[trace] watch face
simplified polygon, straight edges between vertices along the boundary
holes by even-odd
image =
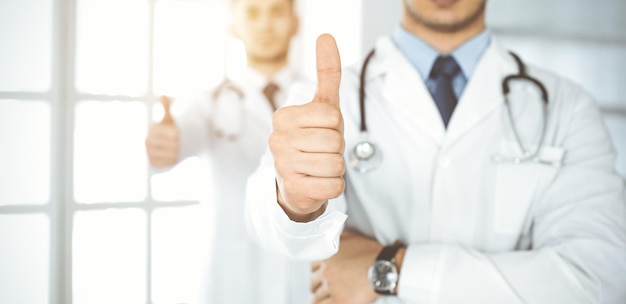
[[[393,292],[396,286],[398,279],[398,274],[396,266],[392,262],[384,260],[379,260],[374,262],[368,271],[369,280],[376,291],[384,291]]]

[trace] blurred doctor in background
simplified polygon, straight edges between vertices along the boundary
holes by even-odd
[[[165,168],[173,166],[187,157],[202,156],[210,162],[214,184],[213,203],[211,209],[211,235],[206,240],[211,243],[208,266],[203,269],[204,278],[200,283],[201,294],[199,303],[307,303],[311,297],[308,291],[309,264],[296,262],[263,250],[247,236],[244,218],[244,199],[246,179],[252,173],[265,149],[271,129],[271,121],[274,111],[281,106],[289,85],[300,78],[293,68],[288,67],[288,56],[291,39],[296,35],[299,25],[293,0],[231,0],[232,18],[231,33],[242,41],[246,50],[248,67],[241,75],[225,80],[217,87],[173,117],[169,110],[169,98],[163,97],[165,113],[163,121],[151,127],[146,140],[146,149],[152,167]]]

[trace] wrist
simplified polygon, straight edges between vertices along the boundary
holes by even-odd
[[[277,184],[276,187],[276,192],[277,202],[282,209],[289,218],[291,220],[295,222],[302,223],[310,222],[316,219],[322,215],[325,212],[328,202],[327,200],[318,210],[310,213],[299,213],[292,210],[289,207],[284,201]]]
[[[401,247],[396,254],[394,258],[395,263],[398,273],[398,281],[399,283],[402,273],[402,267],[404,258],[406,251],[407,247]],[[395,295],[398,295],[398,288],[399,284],[396,284],[396,286],[394,292]]]
[[[373,263],[368,270],[368,278],[375,292],[381,295],[397,295],[397,288],[399,280],[399,272],[404,256],[405,246],[400,242],[398,241],[393,244],[385,246],[380,252]]]
[[[313,221],[318,218],[325,212],[327,204],[327,202],[322,205],[319,209],[311,213],[304,214],[295,212],[290,210],[287,206],[283,204],[279,201],[278,203],[281,207],[290,220],[299,223],[305,223]]]

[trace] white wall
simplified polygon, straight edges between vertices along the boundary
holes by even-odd
[[[362,15],[361,12],[362,0],[298,0],[298,9],[301,21],[299,34],[296,40],[293,44],[294,48],[291,55],[292,62],[300,68],[309,79],[316,79],[316,73],[315,64],[316,60],[315,49],[316,38],[323,33],[330,33],[335,37],[341,56],[342,65],[346,66],[360,60],[361,54],[360,48]]]
[[[586,0],[491,0],[487,12],[488,25],[498,36],[502,43],[514,50],[528,62],[551,70],[580,84],[596,98],[603,110],[605,120],[619,154],[616,167],[621,176],[626,177],[626,99],[621,90],[626,82],[626,6],[626,0],[616,0],[590,1]]]
[[[388,35],[397,24],[398,26],[400,20],[403,0],[363,0],[362,3],[363,16],[362,20],[362,42],[361,46],[363,54],[367,54],[373,47],[377,38],[380,36]]]

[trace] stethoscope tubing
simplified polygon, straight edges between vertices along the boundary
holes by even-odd
[[[243,112],[243,106],[245,95],[243,91],[235,85],[232,81],[225,77],[222,82],[214,89],[211,96],[212,100],[213,106],[210,113],[211,118],[210,121],[211,127],[211,131],[217,138],[221,138],[230,141],[234,141],[238,139],[238,134],[230,134],[226,135],[216,124],[216,106],[222,95],[226,90],[231,91],[235,93],[239,102],[239,107],[241,108],[241,112]],[[244,124],[245,119],[242,114],[239,118],[240,125]]]
[[[495,162],[504,162],[516,164],[531,162],[543,164],[553,164],[552,162],[541,160],[539,154],[544,142],[547,128],[549,98],[547,90],[541,81],[527,74],[526,66],[517,54],[509,52],[517,64],[518,70],[517,74],[506,76],[502,82],[502,92],[507,113],[513,135],[523,156],[510,158],[499,156],[495,156],[492,160]],[[510,92],[510,83],[515,80],[522,80],[530,82],[538,88],[541,95],[543,120],[542,118],[541,136],[534,151],[529,151],[523,144],[516,125],[513,118],[508,96]],[[359,93],[360,129],[362,139],[353,149],[351,156],[351,165],[358,171],[364,173],[374,170],[371,168],[364,170],[358,168],[361,161],[365,161],[372,159],[371,155],[366,158],[360,159],[354,156],[361,145],[369,145],[376,148],[376,146],[368,140],[368,131],[366,119],[365,103],[366,99],[365,85],[366,81],[367,70],[371,60],[375,54],[375,48],[366,55],[360,74]],[[374,153],[382,153],[376,149]]]
[[[360,117],[360,132],[367,132],[366,116],[365,111],[365,104],[366,94],[365,90],[366,74],[367,68],[371,60],[375,54],[375,49],[372,49],[367,56],[364,61],[361,71],[360,76],[359,95]]]

